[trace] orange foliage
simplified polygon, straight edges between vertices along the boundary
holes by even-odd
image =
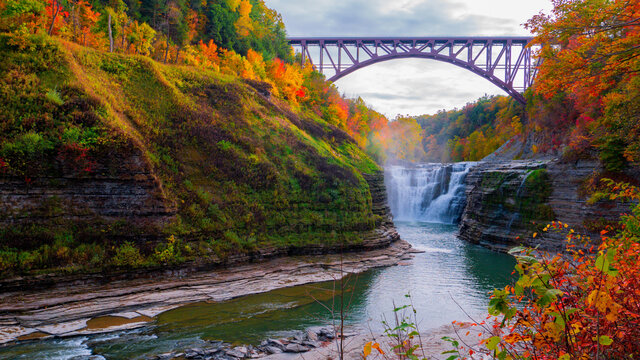
[[[304,82],[303,73],[299,66],[284,63],[281,59],[275,58],[267,67],[267,75],[273,82],[280,91],[284,98],[290,101],[292,104],[297,105],[300,91],[303,87],[303,80]]]
[[[65,24],[65,18],[69,16],[69,14],[64,8],[62,4],[60,4],[58,0],[49,0],[46,7],[47,24],[51,29],[50,33],[53,35],[57,35]]]
[[[200,41],[199,45],[201,56],[201,62],[203,66],[208,67],[219,69],[220,58],[219,57],[218,47],[211,38],[208,43],[204,43]]]
[[[91,31],[99,19],[100,13],[95,12],[86,0],[78,0],[72,8],[70,19],[72,24],[73,40],[85,46],[89,43],[91,44],[95,44],[96,40]]]
[[[235,24],[236,30],[241,37],[245,37],[248,36],[254,27],[251,19],[249,15],[252,9],[252,3],[248,0],[241,0],[237,9],[239,16]]]
[[[541,14],[532,18],[526,25],[536,36],[535,42],[541,46],[538,56],[543,59],[534,88],[536,97],[529,106],[539,115],[534,117],[539,126],[549,134],[547,142],[559,149],[568,142],[574,150],[583,151],[595,145],[602,146],[613,138],[624,144],[624,155],[628,159],[637,158],[640,150],[637,103],[640,93],[638,74],[640,69],[640,2],[636,0],[579,0],[573,1],[553,0],[554,7],[550,15]],[[578,123],[574,125],[576,119],[580,120],[590,118],[596,121],[592,124]]]

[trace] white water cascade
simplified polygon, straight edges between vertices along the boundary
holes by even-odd
[[[469,171],[476,163],[466,162],[467,163],[444,164],[422,164],[409,166],[399,166],[395,165],[387,167],[385,171],[385,181],[388,194],[388,201],[395,220],[400,221],[425,222],[454,224],[459,221],[465,205],[465,178]]]

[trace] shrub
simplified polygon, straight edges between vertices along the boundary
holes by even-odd
[[[518,261],[516,268],[519,278],[515,284],[493,292],[489,305],[489,313],[495,316],[493,326],[481,325],[492,337],[481,341],[480,346],[469,351],[480,351],[499,359],[611,359],[634,358],[640,353],[640,306],[640,204],[640,189],[627,184],[610,182],[611,192],[595,194],[596,198],[628,199],[636,202],[633,213],[622,217],[621,229],[608,236],[608,230],[602,230],[602,244],[596,249],[579,249],[583,238],[563,223],[555,222],[544,228],[567,232],[566,255],[559,254],[554,256],[536,252],[532,249],[518,248],[512,250]]]
[[[48,100],[52,103],[59,106],[63,105],[64,103],[60,94],[57,90],[58,89],[51,89],[45,95],[47,99]]]
[[[605,139],[603,143],[600,147],[600,158],[603,165],[607,171],[620,172],[626,168],[628,164],[624,154],[626,147],[626,143],[621,139],[612,136],[611,138]]]
[[[138,248],[130,242],[125,242],[117,248],[115,256],[112,259],[112,263],[117,266],[121,266],[134,267],[138,266],[142,264],[143,260]]]
[[[155,252],[153,258],[156,262],[163,264],[177,264],[183,262],[184,260],[181,249],[183,244],[172,234],[167,240],[167,244],[162,244],[157,247]]]

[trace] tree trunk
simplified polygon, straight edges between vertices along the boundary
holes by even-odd
[[[125,42],[126,39],[125,34],[126,36],[125,28],[126,27],[122,26],[122,33],[121,46],[123,53],[127,54],[126,53]],[[130,24],[129,22],[128,26]]]
[[[110,46],[110,52],[113,52],[114,45],[112,32],[111,21],[111,14],[109,11],[108,16],[108,31]]]
[[[182,47],[178,46],[176,51],[176,55],[175,64],[179,63],[178,62],[181,49],[181,48]]]
[[[71,12],[72,16],[72,24],[73,40],[77,42],[78,42],[79,38],[78,34],[77,33],[77,25],[78,11],[75,4],[74,5],[73,3]]]
[[[169,50],[169,43],[167,39],[166,44],[166,46],[164,60],[163,62],[166,64],[167,62]]]
[[[58,2],[57,0],[53,0],[53,6],[55,7],[54,11],[55,10],[53,14],[51,24],[49,28],[48,35],[50,35],[52,34],[55,22],[56,19],[59,12],[60,7]]]

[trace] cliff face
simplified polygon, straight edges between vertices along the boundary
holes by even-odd
[[[46,38],[23,50],[0,35],[0,52],[5,56],[0,64],[0,88],[16,89],[16,93],[0,93],[0,202],[0,278],[54,271],[71,272],[121,271],[125,269],[228,264],[278,255],[327,252],[342,249],[367,249],[385,246],[397,237],[384,202],[384,184],[381,169],[347,133],[324,120],[315,110],[306,108],[296,100],[268,95],[268,83],[248,82],[216,71],[160,64],[146,58],[109,54]]]
[[[70,222],[77,223],[103,221],[123,221],[134,223],[139,227],[151,229],[171,221],[176,213],[176,207],[165,195],[157,178],[139,154],[134,153],[126,156],[119,156],[111,164],[97,163],[92,175],[82,175],[59,164],[58,170],[46,176],[30,179],[26,183],[24,179],[4,177],[0,178],[0,201],[4,205],[0,211],[0,227],[6,231],[12,227],[23,227],[27,224],[35,224],[62,225]],[[126,237],[135,236],[130,227],[120,235]]]
[[[347,253],[383,249],[393,245],[405,251],[411,246],[401,240],[393,222],[391,212],[387,202],[387,194],[384,181],[384,172],[380,171],[365,176],[371,195],[371,206],[376,217],[375,229],[359,232],[361,242],[349,243],[344,246],[335,244],[312,244],[302,247],[287,247],[265,246],[251,252],[239,252],[224,258],[211,258],[188,262],[177,265],[139,269],[132,272],[125,269],[114,271],[88,274],[58,275],[50,274],[25,277],[0,279],[0,294],[9,292],[83,285],[108,283],[139,278],[153,279],[168,278],[182,278],[190,274],[209,271],[222,265],[227,266],[295,255],[316,255],[343,252]],[[49,201],[52,196],[77,205],[84,204],[84,211],[75,215],[69,214],[57,216],[79,224],[81,218],[91,221],[102,216],[118,219],[127,213],[132,219],[145,220],[154,229],[164,221],[171,218],[175,215],[174,211],[158,193],[159,187],[150,179],[138,174],[135,179],[107,179],[99,180],[61,179],[67,182],[62,183],[58,189],[49,186],[31,187],[28,192],[20,186],[12,186],[7,182],[1,182],[3,199],[13,199],[15,206],[9,207],[15,210],[28,211],[27,204],[32,204],[36,209],[39,204]],[[45,223],[51,221],[56,215],[44,215],[38,220]],[[28,218],[4,219],[14,223],[31,221]],[[144,235],[148,238],[158,237],[157,232]],[[130,234],[129,237],[138,237],[142,235]]]
[[[620,214],[628,210],[628,206],[622,203],[612,202],[601,202],[591,205],[587,204],[588,195],[583,194],[584,184],[590,176],[602,170],[597,162],[581,160],[573,163],[563,163],[552,159],[552,161],[527,161],[483,162],[470,172],[467,178],[467,202],[460,225],[460,238],[470,242],[480,244],[499,251],[506,251],[510,248],[519,245],[538,246],[542,249],[556,251],[563,250],[564,233],[540,231],[551,221],[560,221],[567,224],[577,232],[589,236],[593,241],[597,241],[601,228],[618,220]],[[533,232],[537,232],[537,236],[533,238]]]
[[[376,229],[368,233],[363,239],[363,244],[365,248],[378,248],[387,246],[401,239],[393,222],[391,211],[388,203],[384,172],[382,171],[364,176],[369,186],[372,200],[372,207],[373,213],[377,216],[376,223]]]

